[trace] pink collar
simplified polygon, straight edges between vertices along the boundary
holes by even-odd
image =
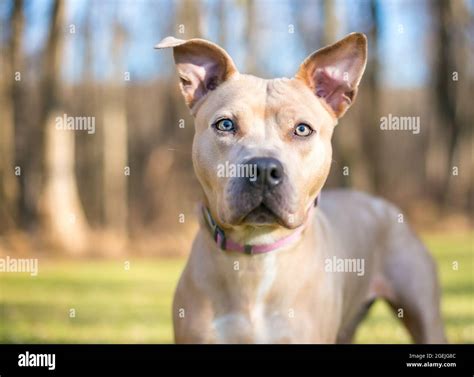
[[[250,255],[266,253],[288,245],[296,241],[300,237],[308,222],[309,222],[313,207],[312,206],[308,212],[306,221],[301,225],[291,234],[272,243],[255,245],[241,244],[237,243],[226,237],[225,232],[216,223],[212,217],[207,207],[202,206],[202,210],[204,219],[214,240],[220,249],[224,251],[231,251],[243,253]],[[314,208],[318,203],[318,196],[314,203]]]

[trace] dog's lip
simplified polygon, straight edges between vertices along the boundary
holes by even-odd
[[[268,213],[274,216],[276,216],[276,215],[272,209],[268,207],[264,202],[261,203],[249,212],[250,213],[246,215],[246,218],[249,214],[259,212]]]
[[[241,219],[240,223],[242,224],[246,223],[249,224],[264,225],[279,224],[282,222],[279,216],[268,206],[262,202],[257,206],[250,211]]]

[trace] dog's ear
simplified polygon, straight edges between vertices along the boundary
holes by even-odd
[[[355,100],[359,83],[365,69],[367,58],[367,39],[365,35],[360,33],[352,33],[336,43],[321,49],[315,52],[305,59],[295,77],[304,81],[317,96],[325,100],[333,111],[336,117],[341,117]]]
[[[235,65],[231,58],[225,50],[213,43],[206,40],[200,39],[181,40],[173,37],[167,37],[154,47],[158,49],[169,48],[173,48],[174,58],[180,78],[180,86],[187,105],[191,108],[210,91],[214,90],[219,85],[237,72]]]

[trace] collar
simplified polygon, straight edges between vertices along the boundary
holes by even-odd
[[[220,249],[224,251],[231,251],[238,252],[250,255],[267,253],[290,244],[298,240],[310,219],[312,209],[318,205],[318,198],[317,196],[314,202],[314,206],[311,206],[308,212],[306,221],[301,225],[292,233],[272,243],[266,244],[248,245],[250,244],[240,244],[226,237],[224,230],[218,226],[212,217],[208,208],[203,205],[202,210],[204,220],[214,240]]]

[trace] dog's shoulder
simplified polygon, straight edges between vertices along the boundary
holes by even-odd
[[[380,221],[382,219],[392,218],[396,219],[397,214],[402,213],[397,207],[388,201],[380,197],[356,190],[348,189],[329,189],[322,192],[318,205],[325,214],[331,219],[338,220],[342,218],[348,219],[352,218],[358,222],[366,220]]]

